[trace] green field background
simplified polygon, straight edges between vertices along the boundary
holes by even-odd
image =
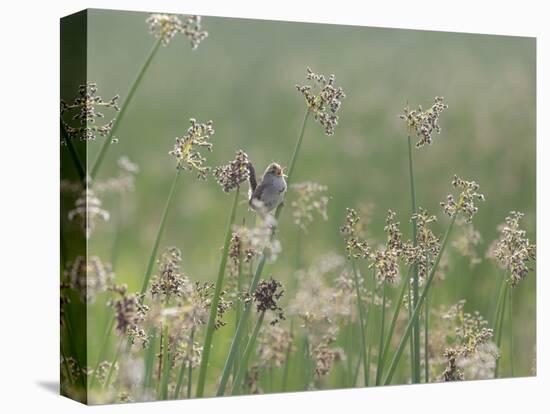
[[[305,110],[305,101],[293,85],[304,82],[307,65],[317,72],[336,75],[336,84],[346,92],[334,137],[325,136],[320,124],[309,122],[293,181],[316,181],[329,187],[328,222],[317,219],[303,239],[302,265],[308,266],[329,252],[343,254],[344,244],[338,231],[347,208],[373,202],[374,208],[369,234],[382,241],[386,209],[396,210],[404,234],[410,238],[406,128],[398,117],[406,103],[430,107],[435,96],[444,96],[449,108],[441,118],[442,132],[430,146],[414,152],[418,204],[439,216],[435,228],[440,235],[449,223],[438,205],[450,191],[450,180],[454,174],[479,183],[486,198],[473,222],[484,238],[478,253],[483,257],[490,242],[497,236],[496,227],[512,209],[526,213],[523,225],[534,243],[536,216],[535,112],[535,39],[529,38],[205,17],[202,24],[210,36],[194,51],[182,35],[158,51],[115,135],[120,142],[111,146],[98,180],[116,174],[116,160],[124,154],[140,166],[133,194],[103,200],[112,220],[98,224],[89,245],[89,253],[114,262],[117,283],[127,283],[132,291],[139,290],[154,236],[175,171],[175,161],[167,152],[173,148],[174,137],[184,135],[191,116],[202,122],[214,120],[214,151],[207,156],[209,166],[227,163],[238,149],[245,150],[259,171],[272,161],[288,165]],[[175,245],[183,251],[182,269],[194,280],[214,281],[232,197],[223,193],[213,179],[199,183],[193,174],[186,173],[181,179],[160,248]],[[99,92],[106,100],[119,93],[122,100],[154,41],[145,24],[147,13],[90,10],[88,21],[88,81],[99,83]],[[466,309],[489,317],[497,272],[493,263],[487,260],[470,269],[467,259],[453,253],[445,282],[435,285],[431,305],[449,305],[466,298]],[[531,274],[514,292],[515,375],[532,375],[535,356],[535,274]],[[281,220],[279,236],[283,250],[277,261],[266,268],[264,275],[272,275],[288,285],[295,276],[297,231],[288,201]],[[88,308],[89,362],[94,363],[108,314],[101,300]],[[231,322],[215,335],[211,366],[221,368],[234,329]],[[236,221],[254,220],[243,197]],[[88,163],[95,159],[103,139],[88,144]],[[210,369],[209,388],[216,382],[219,369]],[[505,359],[502,376],[508,373]],[[507,354],[507,340],[502,351]]]

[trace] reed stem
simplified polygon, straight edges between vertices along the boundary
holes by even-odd
[[[452,217],[442,241],[441,247],[437,255],[433,265],[426,280],[424,288],[412,313],[411,318],[406,326],[406,327],[390,365],[388,372],[384,380],[384,385],[388,385],[391,381],[396,369],[403,351],[406,342],[410,334],[416,319],[418,319],[420,308],[425,299],[426,295],[427,295],[443,253],[446,247],[448,240],[456,219],[456,212]]]
[[[379,385],[380,383],[382,372],[381,370],[383,353],[384,339],[385,319],[386,297],[387,282],[384,279],[382,290],[383,290],[382,297],[382,306],[381,313],[380,332],[379,343],[377,363],[376,378],[376,385]]]
[[[417,229],[416,220],[414,217],[417,211],[415,182],[413,165],[412,142],[409,134],[407,138],[408,148],[409,172],[411,197],[412,223],[412,235],[413,247],[417,247]],[[414,366],[413,375],[413,383],[420,383],[420,329],[419,318],[416,318],[413,327],[413,353]],[[418,266],[415,262],[413,265],[413,276],[412,301],[413,309],[418,304],[419,284]]]
[[[244,308],[232,341],[229,352],[226,359],[216,396],[224,395],[228,380],[231,372],[231,368],[239,345],[239,341],[243,331],[245,323],[248,319],[251,309],[250,304],[246,304]],[[288,186],[292,179],[295,166],[299,151],[300,150],[310,112],[308,108],[306,112],[289,166],[286,182]],[[265,248],[260,258],[252,281],[248,291],[251,295],[255,290],[260,279],[267,257],[267,248]],[[283,202],[277,208],[275,212],[275,218],[277,222],[282,211]],[[272,230],[271,238],[273,238],[276,228],[275,226]]]
[[[109,133],[105,138],[103,143],[90,171],[90,176],[93,180],[95,178],[104,159],[113,137],[120,123],[123,118],[130,103],[143,77],[159,48],[161,41],[159,37],[155,42],[151,48],[143,64],[137,74],[135,79],[131,85],[126,98],[122,104],[117,117],[113,120],[113,124]]]
[[[257,322],[247,344],[240,364],[238,373],[233,382],[232,390],[231,394],[235,395],[239,392],[241,388],[241,384],[248,368],[248,362],[253,349],[254,349],[255,343],[265,315],[265,311],[262,311],[259,315]]]
[[[217,278],[210,308],[210,313],[206,330],[202,357],[199,372],[196,395],[201,398],[204,394],[204,390],[208,365],[212,342],[216,321],[219,301],[223,285],[226,265],[227,261],[233,226],[235,219],[240,190],[237,186],[227,225],[223,249],[222,255],[219,266]]]
[[[360,329],[361,352],[362,356],[364,373],[364,385],[368,386],[369,381],[368,376],[368,369],[366,351],[365,319],[359,278],[356,266],[355,260],[352,256],[351,261],[354,276],[358,313],[359,317]]]

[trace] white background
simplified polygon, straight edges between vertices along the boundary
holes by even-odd
[[[0,410],[5,413],[46,411],[59,413],[98,412],[106,413],[185,412],[295,413],[300,412],[333,413],[338,411],[367,413],[404,411],[449,413],[480,412],[547,412],[550,388],[549,303],[549,283],[545,278],[549,260],[543,255],[548,238],[548,189],[542,177],[548,176],[548,138],[550,110],[548,89],[550,73],[550,12],[543,9],[545,1],[478,1],[464,0],[447,2],[443,0],[375,1],[289,1],[285,0],[248,2],[240,1],[87,0],[41,1],[10,0],[2,3],[0,65],[1,144],[0,149],[0,273]],[[538,378],[447,384],[391,387],[278,395],[139,404],[87,408],[57,395],[58,361],[58,99],[59,17],[87,7],[165,11],[212,15],[468,32],[537,36],[538,74],[538,268]],[[521,145],[523,137],[517,136],[517,145]]]

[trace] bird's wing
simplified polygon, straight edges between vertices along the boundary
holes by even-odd
[[[253,191],[251,196],[251,200],[254,199],[261,200],[262,198],[263,191],[265,190],[266,186],[265,182],[263,180]]]

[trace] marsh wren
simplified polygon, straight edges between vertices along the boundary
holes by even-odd
[[[250,207],[257,211],[262,210],[268,212],[273,210],[283,202],[287,186],[283,169],[278,163],[271,163],[266,169],[258,185],[254,168],[251,163],[248,163],[250,188],[249,195],[249,203]]]

